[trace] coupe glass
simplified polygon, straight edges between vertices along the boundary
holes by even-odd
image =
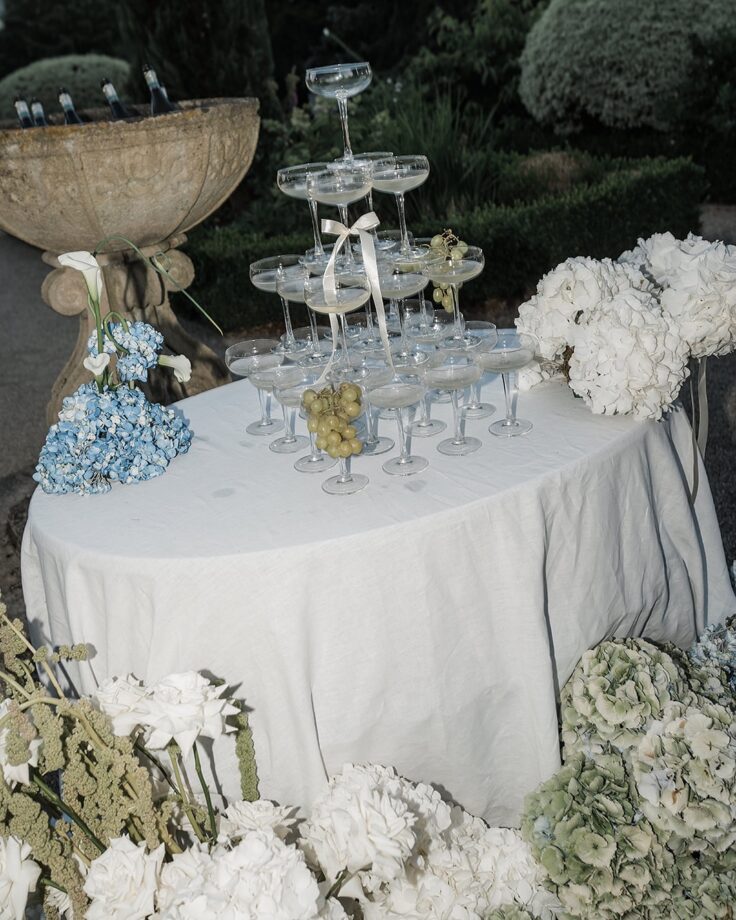
[[[483,346],[474,353],[474,357],[479,366],[485,370],[501,374],[502,378],[506,405],[506,418],[493,423],[489,429],[491,434],[501,437],[510,437],[523,435],[531,431],[533,426],[530,421],[517,418],[515,405],[518,389],[516,372],[530,364],[534,359],[537,343],[534,336],[504,330],[499,333],[495,347],[489,348]]]
[[[471,386],[469,399],[463,407],[465,417],[469,419],[479,419],[489,417],[495,413],[496,408],[493,404],[481,402],[481,392],[482,378]],[[481,339],[481,347],[493,348],[497,340],[497,329],[494,323],[483,321],[465,321],[465,329],[469,334]]]
[[[319,379],[317,373],[307,373],[296,383],[292,385],[288,383],[284,386],[275,386],[274,391],[275,398],[284,406],[288,407],[292,415],[292,433],[296,414],[302,408],[302,399],[306,390],[315,388]],[[296,439],[302,444],[308,443],[310,447],[310,453],[300,458],[294,463],[294,467],[297,471],[310,473],[326,471],[332,468],[338,462],[317,448],[315,441],[316,435],[310,429],[308,441],[300,437]],[[291,448],[279,452],[293,452],[297,448]]]
[[[349,136],[347,99],[364,91],[371,84],[372,74],[370,65],[366,61],[357,63],[338,64],[307,69],[305,81],[308,89],[316,95],[337,100],[344,142],[344,158],[349,159],[353,157]]]
[[[307,181],[307,177],[310,173],[325,171],[326,163],[316,162],[287,167],[277,170],[277,183],[280,190],[289,197],[307,201],[309,205],[314,239],[314,257],[316,261],[324,260],[324,249],[321,239],[317,205],[316,200],[310,195]]]
[[[252,339],[233,344],[225,351],[225,363],[232,374],[242,377],[248,377],[256,371],[269,369],[282,365],[284,356],[273,352],[279,343],[277,339]],[[273,420],[270,415],[270,395],[258,388],[261,411],[261,420],[248,425],[246,431],[251,434],[266,435],[274,433],[284,427],[280,420]]]
[[[258,370],[251,374],[250,380],[259,392],[272,393],[282,405],[283,417],[283,424],[285,428],[285,435],[270,443],[268,448],[277,453],[289,453],[294,452],[307,446],[309,442],[306,437],[294,435],[295,412],[291,406],[279,399],[278,392],[286,388],[295,386],[304,376],[304,370],[296,366],[290,365]]]
[[[329,478],[322,483],[322,489],[329,494],[344,495],[353,494],[365,489],[369,481],[366,475],[352,472],[351,466],[352,462],[352,454],[345,456],[339,454],[340,471],[337,475]],[[363,411],[363,392],[361,388],[361,416]],[[351,421],[355,426],[358,420],[360,415]],[[344,444],[340,444],[338,450],[342,448]]]
[[[433,283],[447,285],[451,292],[454,320],[452,334],[446,341],[447,346],[457,348],[478,346],[480,338],[466,331],[464,320],[459,304],[459,291],[462,284],[475,278],[483,271],[485,262],[482,250],[475,246],[470,246],[461,258],[434,258],[426,260],[424,270]]]
[[[406,192],[413,190],[423,184],[429,176],[430,167],[427,157],[422,155],[397,156],[373,164],[373,188],[378,191],[395,195],[397,203],[401,235],[400,251],[405,257],[413,254],[407,231],[404,196]]]
[[[305,289],[305,283],[311,276],[307,266],[300,264],[287,272],[279,271],[277,278],[276,290],[280,297],[288,303],[298,303],[306,306]],[[320,345],[316,316],[313,310],[306,308],[310,324],[309,329],[301,328],[293,332],[296,341],[306,341],[307,345],[306,353],[299,359],[299,364],[304,367],[314,367],[323,366],[329,361],[329,356]],[[301,339],[297,336],[297,332],[303,335]]]
[[[360,164],[369,166],[372,170],[375,163],[381,162],[394,157],[393,152],[387,151],[373,151],[369,152],[358,153],[353,155],[354,161]],[[396,240],[384,235],[380,237],[375,228],[372,232],[374,239],[374,245],[377,253],[386,252],[390,251],[396,247]],[[366,201],[368,212],[374,211],[373,191],[372,186],[366,197]]]
[[[400,335],[398,340],[392,348],[393,353],[403,356],[409,355],[414,349],[407,336],[406,312],[403,308],[403,302],[421,292],[427,284],[427,277],[420,271],[403,270],[399,262],[387,263],[383,269],[379,266],[379,280],[382,297],[390,301],[390,313],[396,311],[399,321]]]
[[[424,437],[431,437],[439,434],[447,428],[445,421],[431,419],[432,389],[426,387],[420,406],[420,417],[410,425],[410,430],[413,436]],[[445,353],[438,350],[427,354],[427,362],[417,371],[426,383],[426,372],[445,363],[446,357]]]
[[[349,337],[345,314],[356,310],[365,304],[370,296],[370,284],[366,276],[353,272],[337,272],[335,276],[335,291],[326,286],[324,277],[311,277],[305,281],[305,298],[307,306],[319,313],[328,315],[334,314],[339,317],[342,335],[342,354],[340,360],[333,370],[333,376],[348,381],[355,382],[367,376],[368,370],[363,367],[360,358],[356,363],[352,359],[349,347]]]
[[[394,410],[396,418],[399,437],[399,456],[386,461],[383,465],[384,471],[391,475],[411,475],[426,470],[429,461],[422,457],[409,454],[402,410],[418,403],[422,398],[424,391],[424,384],[418,374],[405,374],[398,370],[389,382],[374,387],[369,394],[371,402],[380,408]]]
[[[363,453],[367,455],[376,455],[388,452],[395,446],[395,442],[390,438],[378,435],[378,426],[379,412],[373,410],[370,401],[371,389],[390,383],[395,373],[383,363],[378,363],[374,366],[369,366],[368,375],[364,382],[364,388],[363,403],[365,411],[366,429],[366,436],[364,442]]]
[[[454,437],[444,440],[438,444],[437,449],[441,453],[454,456],[462,456],[478,450],[482,444],[478,438],[464,436],[463,419],[459,404],[458,391],[473,384],[480,378],[481,370],[467,354],[454,352],[446,354],[444,363],[437,367],[428,369],[425,374],[425,381],[428,386],[451,391],[454,421]]]
[[[372,186],[372,167],[368,164],[343,162],[336,164],[331,164],[326,171],[310,174],[307,178],[309,193],[319,203],[338,207],[341,222],[349,227],[348,209],[349,205],[365,197]],[[355,264],[352,248],[348,243],[344,248],[344,264],[353,268]]]
[[[250,265],[250,279],[253,285],[260,290],[271,293],[277,293],[277,281],[292,277],[301,277],[304,268],[300,263],[301,255],[279,255],[258,260]],[[277,344],[276,351],[292,357],[305,351],[307,344],[304,340],[298,341],[294,336],[288,301],[281,297],[282,306],[286,331],[284,341]]]

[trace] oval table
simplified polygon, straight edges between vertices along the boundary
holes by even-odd
[[[435,451],[439,438],[414,439],[413,451],[431,459],[427,472],[406,478],[383,474],[382,457],[358,457],[355,468],[370,475],[370,486],[361,494],[334,497],[321,491],[323,476],[296,473],[293,456],[269,452],[267,439],[248,436],[243,428],[258,415],[256,392],[245,380],[180,402],[196,436],[191,451],[156,480],[93,496],[51,496],[35,492],[23,544],[23,587],[34,636],[54,644],[87,641],[97,653],[76,675],[85,693],[107,676],[132,672],[148,681],[185,669],[204,669],[228,681],[250,705],[262,796],[307,807],[346,760],[390,763],[409,778],[436,783],[472,812],[500,825],[517,822],[524,796],[559,766],[556,699],[582,652],[607,636],[641,635],[688,645],[705,625],[736,611],[707,479],[701,467],[697,502],[690,502],[691,431],[683,409],[661,424],[595,416],[563,384],[551,382],[521,396],[520,413],[535,423],[527,437],[500,440],[487,433],[489,421],[469,421],[466,428],[484,441],[477,454],[447,457]],[[223,792],[234,795],[239,785],[229,749],[218,765]],[[495,378],[484,388],[484,398],[502,406],[501,383]],[[439,405],[432,414],[450,421],[449,406]]]

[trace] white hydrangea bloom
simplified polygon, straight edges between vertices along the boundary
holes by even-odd
[[[311,814],[301,831],[303,848],[311,862],[320,867],[331,884],[344,869],[358,876],[365,890],[372,890],[404,873],[406,861],[413,855],[417,839],[413,828],[417,820],[415,815],[400,797],[379,788],[375,779],[384,768],[368,768],[347,764],[341,774],[331,778],[327,791],[316,801]]]
[[[569,365],[569,385],[596,414],[631,414],[640,419],[659,419],[677,396],[687,373],[687,346],[680,337],[675,321],[660,308],[651,293],[630,288],[620,293],[575,327],[572,338],[573,350]]]
[[[105,715],[111,720],[114,734],[119,737],[124,737],[129,735],[141,725],[146,713],[146,689],[142,683],[132,675],[121,677],[116,677],[105,680],[96,690],[93,695],[93,699]]]
[[[164,856],[163,843],[152,853],[147,852],[145,843],[135,844],[126,836],[111,839],[106,851],[91,862],[84,884],[84,891],[90,897],[91,902],[86,914],[87,920],[144,920],[154,911],[154,900]]]
[[[322,916],[336,919],[341,916],[333,904],[327,914],[316,880],[306,865],[303,854],[295,847],[285,845],[270,828],[248,831],[235,847],[218,845],[209,853],[202,849],[194,849],[175,856],[170,864],[164,867],[159,894],[159,917],[163,920],[202,920],[213,917],[229,920],[315,920]]]
[[[684,240],[677,240],[669,233],[654,235],[646,240],[639,240],[637,248],[620,256],[620,260],[638,266],[662,288],[661,305],[677,322],[680,334],[695,358],[731,353],[736,347],[736,247],[727,245],[720,241],[712,242],[691,234]]]
[[[618,294],[631,288],[649,290],[650,286],[644,276],[629,265],[620,264],[609,259],[599,260],[581,257],[569,258],[549,272],[539,281],[535,295],[520,307],[516,325],[520,332],[534,335],[538,341],[541,356],[552,362],[561,362],[567,348],[571,346],[576,325],[585,317]]]

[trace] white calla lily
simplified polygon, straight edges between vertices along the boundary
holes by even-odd
[[[83,366],[97,377],[101,375],[108,365],[110,361],[110,355],[106,353],[88,356],[83,362]]]
[[[102,293],[102,271],[94,255],[87,251],[75,251],[60,254],[57,259],[62,266],[72,268],[82,273],[89,293],[95,302],[99,305]]]
[[[172,368],[177,381],[181,383],[187,383],[191,378],[191,361],[184,355],[160,355],[158,359],[159,365]]]

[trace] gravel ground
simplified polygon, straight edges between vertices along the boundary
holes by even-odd
[[[76,340],[78,321],[55,315],[40,299],[40,286],[48,267],[41,262],[39,251],[0,233],[0,340],[0,546],[0,589],[11,611],[23,613],[18,550],[28,502],[34,487],[31,474],[46,431],[45,408],[52,384]],[[705,463],[721,528],[726,556],[729,562],[736,559],[736,488],[733,481],[736,433],[736,354],[708,362],[708,388],[710,408],[710,435]],[[705,205],[703,212],[703,235],[736,242],[736,206]],[[276,326],[234,332],[223,341],[211,328],[187,320],[185,324],[220,353],[229,343],[248,336],[277,334],[281,330]],[[511,325],[515,311],[514,304],[490,303],[476,318],[488,318],[501,327]]]

